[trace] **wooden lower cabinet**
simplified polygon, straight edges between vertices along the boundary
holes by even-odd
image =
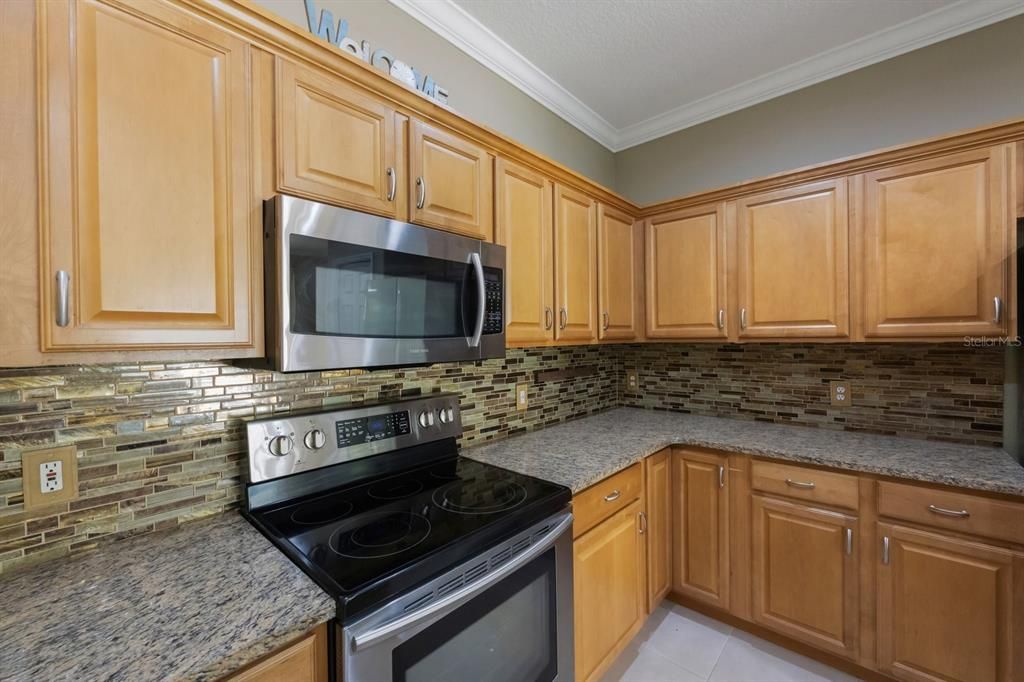
[[[671,450],[665,449],[647,458],[644,464],[645,468],[646,522],[647,581],[647,606],[650,613],[661,602],[671,589],[672,583],[672,501]]]
[[[851,658],[856,658],[859,620],[858,554],[856,550],[857,519],[849,515],[754,494],[752,501],[752,522],[751,531],[753,560],[752,575],[753,616],[755,622],[835,654]]]
[[[646,616],[645,569],[645,551],[640,522],[641,500],[637,499],[574,541],[574,610],[576,679],[581,681],[598,680],[641,627]]]
[[[328,682],[327,629],[326,624],[322,624],[293,643],[251,666],[227,678],[228,682]]]
[[[680,594],[723,609],[729,607],[729,536],[727,480],[728,456],[677,449],[673,451],[672,461],[674,518],[673,523],[673,590]]]
[[[877,533],[884,547],[878,569],[877,636],[878,669],[899,679],[920,681],[955,680],[966,682],[1005,682],[1022,678],[1021,650],[1024,639],[1021,610],[1024,606],[1024,560],[1020,554],[984,543],[880,522]]]

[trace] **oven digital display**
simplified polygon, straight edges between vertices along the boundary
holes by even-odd
[[[336,422],[337,447],[341,448],[409,434],[409,411],[399,411],[391,413],[351,419]]]

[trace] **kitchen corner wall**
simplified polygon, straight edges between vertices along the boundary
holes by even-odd
[[[465,446],[581,416],[616,405],[618,398],[617,354],[614,346],[544,348],[509,351],[504,360],[381,371],[345,371],[286,374],[247,369],[217,362],[112,365],[0,370],[0,572],[96,547],[99,543],[165,528],[215,514],[238,504],[246,461],[245,420],[301,409],[324,408],[437,391],[460,392]],[[79,499],[26,513],[22,503],[21,452],[54,444],[78,447]],[[535,371],[593,366],[596,371],[590,376],[536,383]],[[515,411],[515,383],[529,381],[529,410]]]

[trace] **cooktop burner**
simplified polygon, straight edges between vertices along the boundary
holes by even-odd
[[[456,481],[436,490],[432,497],[434,503],[443,509],[461,514],[492,514],[512,509],[523,503],[527,498],[527,493],[524,487],[517,482],[506,480],[488,480],[484,477],[475,479]]]
[[[372,512],[360,516],[357,525],[350,529],[340,528],[330,537],[330,548],[341,556],[355,559],[378,558],[394,555],[413,548],[427,538],[431,529],[431,523],[422,515],[406,512]]]
[[[322,498],[312,503],[298,508],[292,512],[291,519],[296,524],[305,526],[322,524],[342,518],[350,513],[353,507],[351,503],[343,500],[338,501],[328,498]]]
[[[394,500],[404,498],[417,493],[423,490],[423,483],[415,479],[397,480],[390,479],[377,484],[372,485],[367,489],[367,494],[374,499],[383,500]]]

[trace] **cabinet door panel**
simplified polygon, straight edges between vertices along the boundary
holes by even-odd
[[[800,639],[830,652],[853,658],[857,652],[859,594],[856,553],[857,524],[855,517],[754,495],[753,500],[753,612],[755,621],[789,636]]]
[[[545,342],[553,339],[555,320],[553,287],[554,283],[554,267],[553,198],[552,183],[543,176],[503,159],[498,159],[496,165],[496,242],[506,247],[507,274],[506,279],[507,313],[506,342]]]
[[[411,219],[416,223],[460,233],[487,241],[493,238],[493,206],[492,202],[493,158],[485,149],[468,140],[414,119],[410,147],[410,187]]]
[[[646,538],[647,546],[648,612],[652,612],[670,591],[672,581],[671,568],[672,558],[671,451],[667,449],[648,457],[645,461],[646,480],[645,489],[647,500],[646,514],[648,519]]]
[[[40,7],[50,67],[45,82],[49,112],[42,173],[50,199],[41,219],[44,286],[42,300],[44,350],[128,349],[252,345],[254,337],[252,288],[258,246],[250,220],[250,135],[247,78],[248,46],[241,40],[174,5],[129,2],[115,6],[94,0],[71,3],[43,3]],[[53,275],[60,270],[70,273],[69,324],[58,327]]]
[[[878,170],[864,175],[863,222],[862,228],[863,248],[864,333],[868,337],[994,335],[1007,334],[1010,313],[1007,306],[1010,232],[1012,228],[1013,193],[1009,184],[1012,148],[1011,144]],[[997,322],[994,299],[998,297],[1003,302],[1001,319]]]
[[[556,340],[595,340],[597,336],[597,308],[596,304],[597,272],[597,249],[596,204],[589,196],[560,185],[555,185],[555,194],[556,321]]]
[[[726,250],[726,230],[724,204],[715,204],[649,218],[646,224],[646,326],[647,336],[655,338],[725,338],[728,334]]]
[[[680,593],[724,609],[728,608],[729,568],[728,497],[726,488],[728,457],[676,449],[673,454],[674,499],[675,503],[673,589]]]
[[[639,629],[645,617],[644,570],[644,551],[639,532],[638,515],[642,507],[637,500],[579,538],[574,543],[574,599],[576,680],[591,680],[599,678]]]
[[[639,229],[632,217],[602,204],[598,208],[598,247],[599,311],[601,318],[600,339],[635,340],[639,334],[639,312],[641,308],[640,255],[642,248]]]
[[[310,68],[279,59],[279,90],[280,186],[282,190],[320,200],[394,217],[399,215],[399,200],[404,201],[405,191],[398,181],[405,170],[398,167],[396,144],[397,123],[394,110],[354,86]]]
[[[1014,678],[1011,662],[1015,646],[1019,646],[1021,634],[1014,629],[1014,611],[1022,608],[1014,597],[1015,557],[1012,552],[983,544],[887,524],[879,524],[879,536],[889,540],[889,562],[880,564],[878,573],[877,648],[879,665],[882,670],[901,679],[926,681],[959,680],[966,682],[1006,682]]]
[[[849,332],[848,211],[846,178],[742,198],[737,203],[738,300],[740,311],[740,338],[767,337],[846,337]]]

